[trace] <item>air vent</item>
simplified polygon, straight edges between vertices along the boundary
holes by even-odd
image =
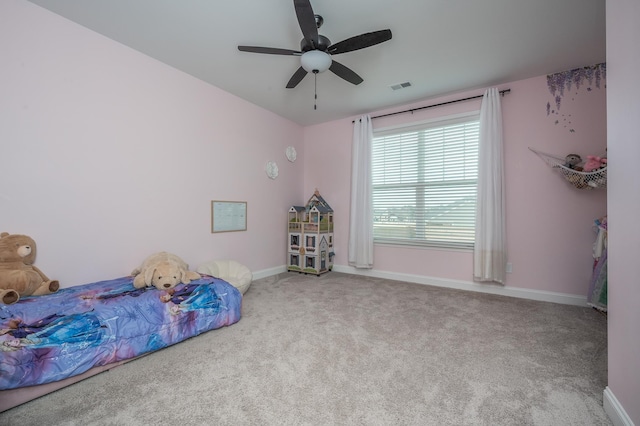
[[[410,82],[402,82],[404,83],[395,84],[390,86],[393,91],[398,90],[412,86]]]

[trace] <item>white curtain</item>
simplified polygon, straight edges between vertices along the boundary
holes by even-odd
[[[349,240],[348,245],[348,262],[350,266],[369,269],[373,267],[373,231],[371,173],[371,149],[373,134],[371,119],[369,115],[364,115],[354,123],[352,150],[351,191]]]
[[[474,253],[474,280],[484,282],[496,282],[504,285],[506,270],[506,257],[505,213],[503,156],[502,116],[500,94],[496,88],[491,88],[486,91],[483,97],[480,116],[478,188],[477,196],[476,219],[476,229]]]

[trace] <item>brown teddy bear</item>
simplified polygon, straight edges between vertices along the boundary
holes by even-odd
[[[4,232],[0,234],[0,303],[11,304],[17,302],[21,296],[40,295],[49,294],[55,292],[59,289],[59,281],[51,280],[33,265],[36,255],[36,243],[31,237],[25,235],[11,234]]]
[[[201,278],[200,274],[188,270],[188,266],[182,259],[175,255],[167,252],[161,252],[152,255],[145,259],[141,266],[135,269],[131,274],[135,277],[133,282],[134,288],[141,288],[152,285],[161,290],[166,290],[175,287],[178,283],[188,284],[193,280]]]

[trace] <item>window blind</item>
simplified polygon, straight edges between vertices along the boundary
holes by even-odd
[[[440,120],[402,128],[374,132],[372,151],[372,185],[374,242],[379,243],[454,248],[473,248],[475,232],[475,215],[478,169],[479,116],[474,115]]]

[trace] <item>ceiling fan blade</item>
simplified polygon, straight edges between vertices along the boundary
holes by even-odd
[[[388,29],[366,33],[343,40],[328,47],[327,52],[333,55],[348,52],[365,48],[390,40],[392,37],[392,32]]]
[[[287,55],[291,55],[298,56],[302,55],[302,52],[288,49],[274,48],[267,47],[249,46],[238,46],[238,50],[246,52],[259,53],[266,54]]]
[[[318,45],[318,30],[313,10],[309,0],[294,0],[294,6],[299,24],[304,37],[315,49]]]
[[[331,65],[329,69],[331,71],[338,76],[351,83],[357,85],[363,82],[363,79],[357,74],[353,71],[347,67],[333,60]]]
[[[307,72],[303,67],[300,67],[293,75],[287,84],[286,88],[291,89],[289,88],[294,88],[300,83],[302,79],[306,76]]]

